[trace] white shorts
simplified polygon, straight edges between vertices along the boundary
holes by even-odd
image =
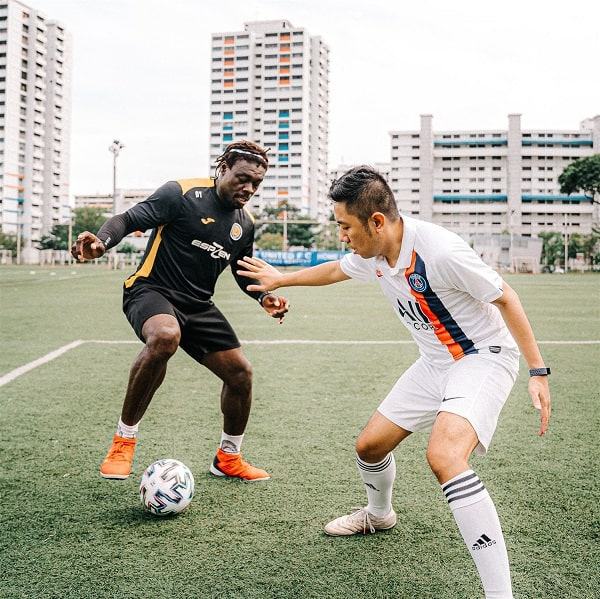
[[[442,411],[456,414],[468,420],[477,434],[479,441],[476,451],[482,455],[487,451],[495,430],[499,415],[517,377],[519,365],[519,351],[503,348],[500,354],[482,353],[468,355],[445,368],[435,367],[420,358],[402,375],[377,409],[382,415],[405,430],[413,432],[431,428],[438,413]]]

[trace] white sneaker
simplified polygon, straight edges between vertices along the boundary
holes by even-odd
[[[381,517],[374,516],[367,511],[366,507],[358,509],[350,514],[339,517],[328,523],[324,528],[326,534],[332,536],[349,536],[355,534],[366,534],[393,528],[396,524],[397,520],[396,514],[392,508],[387,516]]]

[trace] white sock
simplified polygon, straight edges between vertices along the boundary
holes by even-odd
[[[393,485],[396,473],[396,469],[395,460],[393,454],[389,453],[381,462],[374,464],[366,463],[357,456],[356,461],[359,473],[365,485],[368,499],[367,511],[371,514],[378,517],[388,516],[392,508],[391,501]]]
[[[245,434],[234,436],[236,435],[229,435],[222,431],[221,438],[220,447],[224,452],[229,453],[240,453],[241,449],[242,441]]]
[[[137,435],[139,424],[139,422],[135,424],[130,426],[123,423],[121,419],[119,419],[116,434],[119,436],[127,438],[135,438]]]
[[[486,599],[513,599],[509,563],[502,531],[494,503],[477,475],[471,470],[467,470],[441,485],[461,534],[474,561],[481,579]]]

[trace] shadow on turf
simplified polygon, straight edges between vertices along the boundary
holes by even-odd
[[[129,506],[111,511],[107,516],[106,521],[114,525],[126,526],[128,527],[134,524],[142,525],[143,524],[155,525],[162,522],[167,522],[186,518],[187,512],[162,516],[156,516],[144,510],[140,507]]]

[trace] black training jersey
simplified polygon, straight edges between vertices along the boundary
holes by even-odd
[[[258,297],[259,293],[251,293],[246,291],[249,280],[238,276],[235,271],[237,258],[253,255],[254,219],[246,209],[228,209],[220,201],[213,186],[206,186],[207,179],[190,179],[168,182],[146,199],[125,212],[129,222],[128,229],[144,231],[153,228],[142,261],[136,272],[125,281],[125,288],[146,283],[170,289],[201,300],[208,300],[213,295],[217,278],[229,264],[241,289],[253,297]]]

